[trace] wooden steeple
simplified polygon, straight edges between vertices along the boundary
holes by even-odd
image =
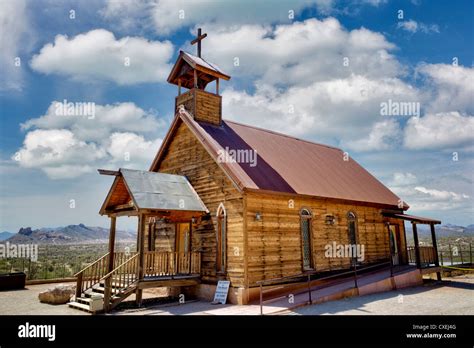
[[[201,34],[201,30],[199,27],[197,37],[190,44],[197,44],[197,56],[181,51],[174,66],[171,71],[167,81],[178,86],[178,95],[176,98],[176,109],[182,104],[188,111],[193,114],[196,120],[213,124],[220,125],[221,121],[221,97],[219,94],[219,79],[229,80],[230,76],[226,74],[216,65],[207,61],[201,57],[201,42],[208,34]],[[208,84],[215,81],[215,93],[210,92],[205,90]],[[190,90],[182,94],[182,87]]]

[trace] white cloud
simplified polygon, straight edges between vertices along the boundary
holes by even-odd
[[[140,37],[125,37],[117,40],[112,32],[102,29],[98,29],[70,38],[64,35],[57,35],[54,42],[46,45],[31,59],[31,66],[34,70],[47,74],[57,74],[70,77],[77,80],[86,81],[112,81],[120,85],[128,85],[149,82],[164,82],[169,72],[171,67],[168,63],[173,54],[173,44],[168,41],[149,41]]]
[[[147,169],[159,147],[161,140],[154,137],[164,126],[154,113],[147,112],[132,103],[125,103],[109,105],[97,105],[95,118],[91,119],[81,116],[63,116],[54,114],[56,102],[52,102],[46,114],[37,118],[29,120],[22,125],[23,130],[28,130],[23,145],[13,157],[22,168],[34,168],[42,170],[52,179],[75,178],[101,167],[117,168],[119,166],[140,169]]]
[[[354,141],[350,141],[347,145],[348,148],[358,151],[381,151],[394,148],[400,141],[401,135],[402,133],[399,124],[393,119],[389,119],[387,120],[381,121],[374,124],[369,134],[365,137]]]
[[[126,131],[144,133],[155,132],[166,127],[163,120],[158,119],[153,110],[147,111],[140,108],[133,103],[129,102],[103,105],[95,105],[95,117],[75,115],[66,116],[56,114],[56,105],[65,103],[58,101],[53,101],[50,105],[46,113],[38,118],[30,119],[21,125],[22,130],[28,130],[35,127],[45,129],[49,129],[66,128],[71,130],[78,139],[90,141],[99,141],[107,137],[114,132],[121,132]]]
[[[422,117],[411,117],[408,121],[404,131],[404,146],[410,149],[431,149],[461,146],[474,141],[474,116],[464,115],[457,112],[449,112],[451,113],[428,114]]]
[[[160,146],[162,141],[160,138],[153,141],[146,141],[144,137],[136,134],[127,132],[128,133],[114,133],[109,137],[110,143],[106,150],[112,157],[111,161],[115,163],[121,163],[125,165],[133,159],[133,162],[146,165],[151,163]]]
[[[432,198],[436,199],[445,200],[460,201],[465,200],[470,198],[469,195],[464,194],[460,194],[450,191],[445,191],[433,189],[428,189],[422,186],[418,186],[414,188],[417,191],[427,195]]]
[[[158,35],[166,35],[185,27],[203,23],[216,23],[230,25],[253,23],[271,24],[277,22],[289,22],[289,11],[294,11],[295,17],[304,9],[310,7],[316,7],[320,13],[326,14],[332,12],[335,0],[305,0],[277,1],[273,2],[244,0],[240,1],[225,1],[203,0],[198,1],[176,0],[108,0],[104,8],[100,13],[107,20],[118,29],[122,30],[141,29],[150,29],[152,26]]]
[[[397,24],[397,28],[400,29],[413,33],[415,33],[419,31],[425,33],[425,34],[432,33],[439,33],[439,26],[435,24],[430,25],[415,21],[416,20],[407,20],[409,21],[404,21],[400,22]]]
[[[2,82],[0,85],[0,91],[17,90],[21,90],[23,86],[23,71],[22,66],[15,66],[15,58],[24,59],[22,54],[27,46],[31,35],[28,24],[28,19],[26,13],[26,2],[23,0],[15,1],[2,1],[0,8],[0,41],[1,45],[0,56],[0,74]]]
[[[427,78],[426,84],[428,88],[427,103],[427,110],[430,112],[456,111],[474,114],[474,68],[465,67],[460,65],[438,64],[422,64],[417,67],[416,71]]]
[[[17,160],[20,166],[27,168],[42,168],[50,178],[73,178],[92,170],[88,164],[97,160],[105,156],[105,152],[93,143],[88,143],[78,140],[71,131],[64,129],[53,129],[45,130],[39,129],[30,132],[26,135],[23,146],[13,158]]]
[[[441,180],[428,177],[424,175],[420,178],[409,172],[396,172],[389,183],[390,189],[394,192],[410,205],[410,211],[417,213],[423,213],[427,212],[438,211],[436,218],[441,218],[450,214],[445,212],[467,212],[472,211],[472,199],[470,195],[466,193],[458,193],[452,190],[451,186],[459,186],[457,181],[449,180]],[[433,186],[439,185],[450,189],[428,188],[427,185]],[[460,185],[459,190],[465,189],[469,190],[469,186]],[[425,180],[426,184],[420,182]],[[443,214],[438,212],[443,210]]]
[[[371,5],[377,7],[383,4],[387,3],[388,0],[360,0],[361,3],[363,3]]]
[[[364,28],[347,31],[336,18],[327,18],[323,20],[309,19],[303,22],[295,22],[274,27],[261,25],[232,26],[204,25],[203,30],[213,33],[205,41],[204,54],[210,61],[218,63],[227,72],[240,78],[249,77],[260,79],[266,83],[299,85],[308,84],[318,81],[348,77],[355,74],[373,78],[383,78],[400,76],[404,73],[404,69],[390,52],[396,47],[382,35]]]
[[[371,143],[352,143],[352,148],[373,147],[376,142],[393,140],[399,133],[395,122],[381,119],[380,112],[380,102],[395,97],[404,100],[411,100],[416,97],[417,92],[397,79],[372,80],[361,76],[352,76],[345,79],[338,79],[313,83],[308,86],[297,86],[282,90],[266,85],[258,85],[254,94],[228,89],[223,92],[223,117],[230,119],[297,136],[324,141],[331,139],[338,139],[343,146],[364,136],[368,137],[372,131]]]
[[[146,28],[150,27],[150,13],[156,5],[157,1],[143,0],[108,0],[103,8],[99,12],[102,17],[110,22],[114,28],[120,29],[125,31],[129,31],[144,27]]]
[[[417,182],[417,178],[414,174],[407,172],[405,173],[401,172],[397,172],[393,174],[393,178],[391,182],[390,183],[391,186],[402,186],[415,184]]]
[[[390,52],[396,47],[382,35],[363,28],[349,31],[343,28],[337,19],[329,18],[323,20],[311,19],[286,25],[271,26],[249,25],[230,27],[215,25],[205,25],[204,29],[214,33],[207,38],[205,55],[210,61],[219,63],[224,70],[241,78],[255,81],[255,90],[252,94],[232,88],[225,89],[223,93],[223,113],[226,118],[303,137],[318,137],[318,141],[337,138],[345,144],[373,131],[370,144],[354,143],[354,147],[364,148],[380,145],[380,141],[394,139],[389,133],[397,132],[394,122],[380,119],[380,102],[395,98],[406,101],[418,101],[419,95],[417,90],[398,78],[406,72]],[[378,137],[377,133],[383,129],[385,133]],[[234,65],[237,56],[240,64]]]

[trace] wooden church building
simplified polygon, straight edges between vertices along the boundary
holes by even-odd
[[[111,221],[109,253],[77,274],[78,282],[76,298],[72,305],[92,308],[95,294],[102,294],[106,311],[134,292],[140,303],[143,289],[160,286],[177,287],[188,295],[211,300],[219,280],[230,280],[229,302],[247,304],[258,299],[259,282],[302,274],[332,274],[350,269],[389,262],[393,265],[438,266],[434,227],[439,221],[404,214],[408,206],[377,179],[340,149],[224,119],[219,91],[220,81],[231,79],[221,69],[201,57],[200,42],[206,35],[198,34],[198,56],[181,51],[167,81],[177,86],[178,94],[175,100],[175,116],[165,138],[148,171],[121,169],[116,171],[100,170],[101,174],[113,175],[114,181],[99,214],[109,216]],[[115,251],[115,220],[122,216],[138,216],[137,251],[126,253]],[[430,224],[434,243],[430,250],[419,247],[416,224]],[[363,258],[345,254],[328,254],[328,248],[335,245],[364,246]],[[404,221],[413,223],[414,247],[408,247]]]

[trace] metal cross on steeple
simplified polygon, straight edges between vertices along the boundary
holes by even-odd
[[[198,30],[197,37],[193,40],[191,41],[191,45],[193,45],[197,43],[197,56],[200,57],[201,57],[201,40],[202,40],[207,37],[207,33],[203,34],[201,34],[201,28],[198,28]]]

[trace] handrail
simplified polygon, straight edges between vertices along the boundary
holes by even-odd
[[[111,305],[110,300],[112,296],[112,287],[114,287],[115,292],[114,295],[120,294],[125,290],[129,289],[132,284],[136,282],[139,278],[138,272],[139,268],[139,258],[140,254],[137,253],[100,279],[100,282],[104,281],[104,310],[107,311],[110,309]],[[114,286],[112,282],[115,282]]]
[[[311,280],[311,275],[317,274],[321,272],[319,271],[313,270],[298,274],[277,278],[270,279],[266,280],[257,281],[256,283],[260,288],[260,314],[263,315],[263,303],[273,300],[271,299],[263,301],[263,284],[269,284],[290,279],[298,278],[307,277],[306,284],[307,282],[308,302],[310,305],[312,302],[312,294],[311,281],[320,281],[327,280],[332,278],[339,277],[349,274],[353,274],[354,278],[355,288],[358,288],[357,278],[358,280],[358,273],[357,264],[353,264],[353,269],[341,273],[337,273],[332,275]],[[378,267],[385,266],[390,266],[391,275],[393,275],[393,265],[391,260],[387,261],[368,266],[364,266],[363,268],[359,268],[359,272]]]
[[[139,254],[135,254],[130,258],[125,261],[119,265],[114,269],[101,278],[100,281],[102,281],[109,277],[119,269],[125,265],[130,261],[139,256]]]
[[[85,267],[81,270],[72,276],[76,277],[81,273],[85,272],[85,271],[101,261],[103,259],[107,257],[110,253],[109,252],[107,253],[92,263]]]
[[[313,270],[293,275],[277,278],[268,279],[257,281],[256,284],[261,285],[259,284],[271,283],[288,279],[297,278],[302,278],[307,276],[310,275],[321,273],[321,271]],[[379,263],[372,265],[368,266],[364,266],[360,268],[356,268],[360,271],[363,271],[372,268],[378,267],[382,265],[389,264],[390,264],[390,260],[385,262]],[[355,272],[352,270],[350,270],[345,272],[332,275],[321,278],[315,279],[316,280],[324,280],[328,278],[336,277],[347,273],[351,273]]]
[[[90,264],[79,272],[75,274],[77,279],[76,292],[76,297],[81,297],[83,292],[91,288],[102,280],[103,274],[108,271],[108,265],[110,254],[111,253],[107,253],[101,257],[97,260]],[[129,255],[135,255],[130,253],[120,252],[114,252],[113,263],[112,267],[117,269],[117,264],[125,262],[130,258]]]

